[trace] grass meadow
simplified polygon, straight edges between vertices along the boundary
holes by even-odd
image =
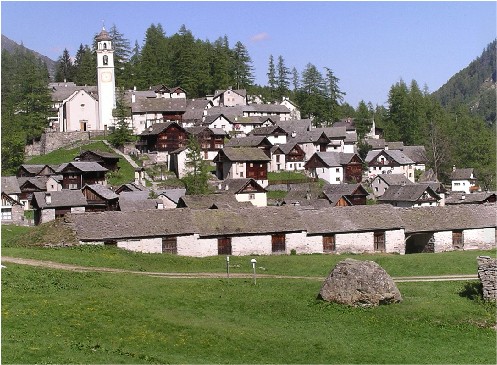
[[[204,363],[278,363],[309,364],[314,363],[477,364],[496,363],[495,304],[483,302],[477,295],[478,281],[397,283],[404,299],[401,303],[369,309],[345,307],[316,299],[322,284],[321,280],[258,278],[256,286],[251,279],[230,278],[176,279],[119,273],[73,272],[6,263],[1,272],[2,309],[2,363],[88,363],[95,364]],[[133,253],[110,247],[78,247],[48,248],[33,246],[28,235],[34,228],[2,226],[2,255],[38,259],[89,266],[113,267],[139,271],[188,272],[224,272],[225,257],[191,258],[156,254]],[[312,255],[258,256],[258,273],[324,277],[337,262],[347,257],[377,261],[392,276],[476,274],[476,256],[483,254],[495,256],[494,250],[404,255]],[[250,272],[250,257],[231,257],[231,272]]]

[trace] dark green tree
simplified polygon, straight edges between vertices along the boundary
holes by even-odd
[[[209,177],[210,175],[208,163],[202,158],[202,152],[200,142],[194,136],[190,136],[187,145],[186,159],[187,175],[182,179],[186,187],[186,195],[199,195],[208,194],[210,191],[208,183]]]
[[[168,40],[166,37],[162,27],[159,23],[156,27],[153,23],[146,31],[145,42],[141,51],[141,57],[139,65],[140,71],[140,77],[137,81],[137,87],[144,89],[148,89],[150,86],[160,84],[160,83],[168,85],[173,79],[171,74],[171,70],[169,60],[171,56],[168,47]]]
[[[235,84],[237,89],[246,89],[253,85],[254,76],[253,75],[253,70],[252,61],[250,56],[245,46],[239,41],[235,45],[233,51],[233,62],[234,78]]]
[[[126,101],[126,96],[125,91],[122,86],[118,91],[116,98],[116,107],[113,111],[113,116],[117,121],[115,130],[109,135],[108,139],[112,146],[116,148],[122,147],[125,143],[130,142],[136,140],[132,132],[129,127],[129,121],[131,117],[131,110],[129,105]]]
[[[123,34],[118,30],[114,23],[109,30],[109,35],[112,40],[112,44],[114,51],[114,61],[116,84],[118,86],[123,86],[126,84],[125,75],[125,68],[130,59],[131,53],[131,48],[129,40],[125,38]]]
[[[328,125],[330,125],[339,119],[340,110],[340,106],[343,101],[343,96],[346,94],[340,90],[339,85],[339,79],[336,77],[331,69],[325,66],[326,73],[325,78],[325,82],[327,101],[328,109],[327,107],[326,120]]]
[[[78,85],[93,85],[97,83],[96,62],[97,64],[96,53],[91,51],[90,46],[81,44],[76,54],[74,64],[74,82]]]
[[[358,106],[354,120],[355,122],[356,129],[358,140],[363,140],[370,131],[372,127],[373,123],[373,117],[370,110],[366,104],[362,99]]]
[[[273,55],[270,55],[268,69],[267,75],[268,79],[268,86],[270,90],[270,94],[271,100],[274,100],[276,87],[276,72]]]
[[[277,97],[279,101],[284,96],[288,96],[290,84],[290,70],[286,66],[283,58],[281,55],[278,57],[277,68]]]
[[[63,82],[67,81],[68,82],[73,81],[74,70],[73,65],[71,58],[67,49],[64,49],[63,54],[58,58],[57,65],[55,75],[55,82]]]

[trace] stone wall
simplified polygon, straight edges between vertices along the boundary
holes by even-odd
[[[477,258],[478,266],[478,276],[482,284],[483,296],[483,300],[488,300],[497,301],[497,259],[493,259],[488,256],[480,256]]]
[[[81,132],[76,131],[72,132],[47,132],[42,135],[39,141],[35,141],[31,144],[25,146],[25,156],[34,156],[47,154],[60,148],[70,147],[74,148],[89,142],[91,137],[104,135],[105,131],[89,131]]]

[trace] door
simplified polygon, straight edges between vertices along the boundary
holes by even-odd
[[[177,254],[177,237],[163,237],[162,242],[162,253],[173,254]]]
[[[332,253],[336,251],[335,240],[335,235],[333,234],[324,234],[323,237],[323,252],[326,253]]]
[[[221,237],[223,238],[218,238],[218,255],[231,255],[232,253],[231,238],[229,237]]]
[[[374,232],[374,251],[383,252],[385,252],[385,232],[381,231],[383,232]]]

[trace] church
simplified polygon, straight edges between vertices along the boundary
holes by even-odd
[[[52,92],[52,97],[53,107],[57,112],[57,117],[50,119],[50,125],[52,130],[61,132],[84,131],[103,131],[110,130],[116,125],[111,111],[115,108],[116,102],[116,91],[114,61],[114,52],[112,44],[112,40],[104,27],[96,38],[97,44],[97,86],[78,86],[72,82],[52,83],[49,86]]]

